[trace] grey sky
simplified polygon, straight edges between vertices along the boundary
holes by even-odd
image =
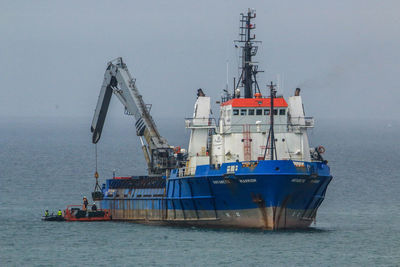
[[[295,87],[301,86],[307,114],[319,117],[386,118],[398,120],[400,108],[398,104],[400,97],[400,1],[174,1],[0,1],[0,117],[29,116],[92,116],[96,103],[106,64],[111,59],[122,56],[130,69],[146,102],[153,104],[152,114],[155,118],[178,117],[183,118],[191,114],[197,88],[201,87],[216,102],[219,98],[226,79],[226,59],[230,65],[230,87],[237,72],[236,52],[231,41],[238,36],[239,14],[249,7],[256,9],[257,40],[264,41],[256,59],[266,72],[259,77],[261,87],[265,93],[265,83],[271,80],[275,81],[278,73],[283,80],[283,94],[287,96],[292,94]],[[111,106],[111,116],[122,117],[122,106],[114,99]]]

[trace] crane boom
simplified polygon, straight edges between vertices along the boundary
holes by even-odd
[[[165,175],[167,171],[176,167],[176,161],[173,154],[173,150],[168,144],[167,140],[160,135],[147,107],[135,84],[135,79],[132,78],[126,65],[120,57],[110,62],[109,62],[104,75],[104,80],[101,89],[93,119],[91,127],[92,137],[92,141],[95,145],[100,139],[105,120],[112,94],[115,94],[125,108],[125,113],[134,116],[136,121],[135,125],[136,129],[136,134],[140,137],[145,158],[148,165],[148,170],[150,175]],[[142,136],[146,140],[147,146],[143,143]]]

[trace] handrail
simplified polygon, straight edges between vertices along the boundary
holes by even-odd
[[[255,130],[258,132],[263,130],[261,130],[263,127],[265,132],[265,128],[270,126],[270,124],[268,123],[250,124],[244,123],[242,124],[230,124],[224,125],[224,132],[227,131],[231,131],[233,127],[234,128],[239,128],[241,132],[243,126],[245,125],[249,125],[251,133]],[[301,117],[306,119],[304,121],[302,124],[301,122],[297,123],[274,123],[274,127],[288,127],[309,128],[313,128],[314,126],[314,121],[313,117]]]
[[[314,124],[314,117],[307,117],[301,116],[303,117],[291,117],[290,121],[291,120],[293,122],[293,119],[297,119],[299,121],[303,118],[307,127],[307,123],[310,123]],[[255,123],[251,124],[247,123],[242,123],[244,124],[229,124],[230,127],[231,126],[241,126],[245,125],[256,126],[268,126],[271,124],[269,123],[261,123],[257,124]],[[274,125],[277,126],[304,126],[304,122],[303,124],[299,123],[285,123],[274,122]],[[227,126],[229,126],[228,125],[224,125]]]
[[[196,167],[181,167],[183,168],[178,168],[177,176],[180,177],[190,176],[194,176],[195,175]]]
[[[185,118],[185,124],[186,128],[216,128],[217,124],[215,118]]]
[[[315,121],[313,117],[297,116],[299,117],[290,117],[290,120],[292,123],[289,125],[296,126],[310,127],[314,127],[314,125]],[[297,119],[297,123],[293,123],[293,122],[296,121]]]
[[[67,209],[71,208],[72,207],[79,207],[83,208],[85,206],[83,205],[67,205]],[[87,207],[91,207],[94,205],[89,205],[88,203]],[[99,208],[98,210],[100,210]]]

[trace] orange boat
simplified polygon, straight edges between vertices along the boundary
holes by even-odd
[[[108,221],[112,219],[110,214],[108,210],[104,210],[100,209],[94,211],[92,210],[85,210],[82,205],[68,205],[66,210],[64,210],[64,216],[63,216],[65,221]]]

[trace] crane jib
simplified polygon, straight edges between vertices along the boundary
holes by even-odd
[[[100,139],[106,116],[109,106],[111,97],[113,92],[123,105],[128,115],[134,115],[136,120],[135,125],[137,136],[144,136],[147,144],[147,148],[142,145],[143,152],[149,168],[149,175],[162,175],[166,173],[170,170],[176,168],[176,161],[174,157],[173,149],[169,146],[167,141],[160,135],[147,107],[142,98],[135,84],[135,81],[130,74],[126,65],[120,57],[108,63],[107,68],[104,75],[104,79],[99,96],[91,127],[92,137],[92,142],[96,144]]]
[[[99,111],[98,117],[95,124],[92,124],[91,131],[93,133],[92,137],[92,141],[95,145],[100,139],[101,135],[104,124],[111,98],[112,94],[112,91],[111,86],[107,86],[104,91],[104,94],[102,98],[101,107]],[[101,94],[100,93],[99,100],[100,101]]]

